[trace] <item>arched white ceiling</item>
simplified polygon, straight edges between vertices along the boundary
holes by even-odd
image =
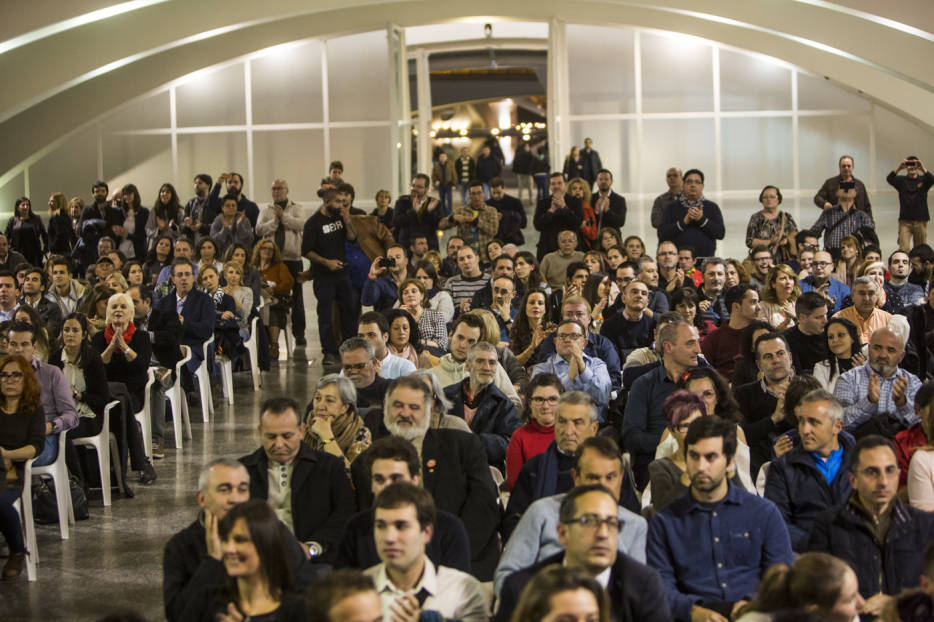
[[[627,0],[510,0],[474,0],[470,4],[424,0],[286,0],[259,2],[246,0],[168,0],[153,3],[139,2],[120,14],[67,28],[0,54],[0,74],[11,77],[0,94],[0,173],[30,154],[108,110],[183,75],[250,52],[293,40],[383,28],[390,23],[413,26],[471,18],[545,20],[553,18],[571,23],[642,26],[693,35],[782,59],[857,91],[934,130],[934,4],[928,0],[903,0],[892,4],[861,0],[848,0],[846,4],[821,0],[709,0],[702,4],[688,0],[631,1]],[[4,42],[94,11],[125,3],[76,0],[66,3],[38,3],[21,0],[6,0],[0,13],[0,36]]]

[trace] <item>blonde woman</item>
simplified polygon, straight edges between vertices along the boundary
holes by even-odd
[[[766,285],[762,293],[759,317],[768,323],[774,330],[783,330],[796,324],[795,303],[801,291],[797,276],[793,270],[784,263],[771,267],[766,280]]]
[[[584,217],[580,227],[580,235],[584,242],[586,248],[591,248],[596,246],[597,232],[597,227],[595,215],[591,203],[592,195],[589,184],[583,179],[579,177],[575,177],[568,182],[568,193],[577,198],[581,201]]]
[[[76,233],[67,208],[67,201],[63,193],[55,192],[49,198],[48,204],[49,208],[48,233],[49,237],[49,254],[69,255],[77,241]]]
[[[253,293],[251,289],[243,285],[243,266],[237,261],[227,261],[223,267],[223,274],[226,284],[223,288],[224,293],[228,294],[235,301],[237,320],[241,336],[246,340],[249,336],[249,318],[253,304]]]
[[[251,264],[260,274],[262,286],[262,296],[266,303],[262,311],[262,319],[268,330],[270,341],[270,357],[274,360],[278,360],[279,353],[278,340],[280,330],[286,326],[287,314],[291,304],[291,292],[294,283],[294,279],[282,259],[280,250],[274,241],[268,237],[258,243],[254,248]]]

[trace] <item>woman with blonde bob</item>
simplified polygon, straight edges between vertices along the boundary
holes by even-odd
[[[510,622],[554,622],[568,620],[586,620],[590,622],[611,622],[609,600],[601,584],[582,568],[553,565],[542,569],[523,589],[519,601],[510,618]]]
[[[802,293],[796,273],[787,264],[779,264],[770,268],[762,294],[759,317],[777,330],[783,330],[796,324],[795,302]]]
[[[792,567],[785,564],[777,564],[768,569],[761,580],[757,597],[740,609],[736,618],[740,622],[766,622],[772,619],[770,614],[781,611],[800,610],[815,612],[828,622],[853,622],[858,619],[865,603],[859,592],[857,577],[851,568],[840,559],[824,553],[806,553],[799,556]]]

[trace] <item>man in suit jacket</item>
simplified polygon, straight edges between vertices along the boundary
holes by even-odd
[[[627,209],[626,201],[624,197],[612,191],[613,175],[608,169],[600,169],[596,175],[597,192],[593,194],[591,201],[593,206],[598,231],[605,227],[622,228],[625,224]]]
[[[176,364],[182,357],[180,347],[183,331],[182,326],[177,313],[159,310],[152,307],[153,289],[149,285],[132,286],[127,292],[133,300],[135,313],[134,318],[134,323],[138,329],[144,330],[150,333],[153,353],[156,362],[160,365],[173,370]]]
[[[430,429],[430,416],[433,399],[432,391],[422,381],[409,377],[401,377],[394,380],[387,392],[386,407],[381,424],[372,429],[374,439],[391,435],[404,437],[419,447],[422,466],[422,486],[431,493],[438,508],[456,514],[468,528],[470,544],[472,574],[482,581],[491,580],[498,560],[498,528],[501,514],[497,502],[497,491],[491,476],[482,444],[476,435],[452,429]],[[360,509],[370,507],[373,499],[370,487],[367,452],[363,452],[350,467]]]
[[[171,276],[175,289],[174,295],[163,296],[156,304],[155,309],[164,313],[175,313],[182,326],[182,343],[189,346],[192,355],[191,359],[186,365],[182,377],[182,384],[186,391],[193,392],[194,385],[192,376],[201,364],[204,358],[203,344],[213,335],[215,323],[215,306],[211,297],[201,291],[194,289],[195,278],[193,265],[189,261],[182,259],[176,259],[171,266]],[[209,365],[214,362],[209,359]]]
[[[613,620],[620,622],[661,622],[670,620],[671,616],[663,584],[657,572],[617,550],[617,537],[620,527],[616,500],[609,490],[599,484],[575,487],[562,500],[559,512],[558,537],[565,550],[529,567],[513,573],[505,580],[494,622],[505,622],[511,617],[524,587],[542,568],[554,564],[582,568],[607,587]],[[609,569],[609,577],[603,576]]]
[[[250,475],[250,496],[267,500],[282,522],[286,524],[314,561],[329,560],[336,550],[344,526],[353,513],[353,492],[347,477],[343,460],[324,452],[313,450],[301,441],[306,434],[298,403],[286,396],[268,399],[262,406],[258,429],[263,447],[248,455],[240,458]]]

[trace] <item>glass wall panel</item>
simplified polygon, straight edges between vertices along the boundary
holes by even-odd
[[[29,176],[30,196],[35,207],[43,215],[47,214],[47,199],[53,192],[60,191],[68,197],[81,196],[87,201],[91,194],[91,186],[98,177],[97,164],[97,129],[93,127],[76,134],[67,139],[54,150],[29,167]],[[0,206],[4,210],[13,208],[5,205]]]
[[[708,194],[721,189],[714,187],[713,178],[715,167],[714,140],[714,119],[666,119],[662,120],[648,119],[643,122],[643,147],[640,155],[641,169],[640,174],[642,187],[650,194],[656,187],[659,194],[667,190],[664,182],[666,169],[676,167],[682,169],[697,168],[704,172],[707,181],[705,190]]]
[[[769,183],[787,189],[793,187],[793,137],[792,118],[726,118],[721,120],[723,169],[723,190],[758,190]]]
[[[728,111],[751,110],[790,110],[792,106],[791,97],[791,70],[766,58],[724,49],[719,50],[720,64],[721,110]]]
[[[566,29],[569,74],[570,114],[575,115],[585,114],[630,113],[635,111],[635,94],[633,68],[633,31],[629,29],[578,25],[568,25]]]
[[[138,187],[143,206],[151,206],[155,201],[159,188],[163,183],[172,181],[173,176],[171,150],[171,137],[167,135],[129,136],[125,135],[111,136],[105,135],[103,139],[103,155],[104,175],[113,188],[132,182]],[[205,172],[215,177],[219,171],[198,170],[190,174],[181,174],[180,186],[176,188],[184,202],[192,191],[191,180],[195,174]]]
[[[311,41],[297,46],[291,46],[273,51],[268,55],[251,61],[252,101],[253,124],[312,122],[321,122],[323,118],[321,60],[323,44],[319,41]]]
[[[800,183],[802,189],[819,189],[826,179],[839,173],[838,162],[841,155],[846,154],[854,157],[854,175],[869,184],[869,119],[864,116],[822,116],[820,117],[800,117],[799,122],[799,133]]]
[[[330,121],[368,121],[389,119],[389,49],[386,31],[376,31],[327,40],[329,100]]]
[[[593,147],[599,154],[604,168],[611,170],[614,177],[614,189],[618,192],[632,188],[635,173],[639,160],[635,151],[635,121],[627,120],[608,120],[604,121],[571,121],[571,143],[582,149],[585,137],[590,137],[594,140]]]
[[[262,188],[262,181],[258,187],[256,181],[247,177],[246,132],[233,132],[229,133],[179,135],[178,140],[178,156],[179,176],[182,181],[189,180],[195,175],[201,172],[207,172],[215,178],[222,172],[238,172],[244,177],[244,194],[251,198],[257,193],[255,188]]]
[[[713,110],[712,55],[711,46],[682,35],[665,35],[650,33],[641,33],[643,112],[684,112]]]
[[[870,107],[869,101],[860,97],[833,84],[826,79],[799,72],[798,77],[798,110],[837,110],[868,111]]]
[[[19,173],[13,177],[5,184],[0,187],[0,220],[4,223],[12,216],[16,199],[25,195],[25,177],[24,173]],[[38,207],[42,197],[36,195],[32,200]],[[43,216],[43,220],[47,225],[47,211]],[[70,199],[73,195],[66,194],[66,199]]]
[[[169,92],[165,91],[145,98],[114,114],[103,121],[102,125],[105,133],[128,130],[164,128],[170,127],[170,113]]]
[[[910,155],[919,157],[929,171],[934,165],[934,134],[882,107],[876,106],[873,113],[874,126],[876,139],[876,169],[877,177],[869,187],[874,188],[881,188],[894,194],[894,190],[884,180],[886,175],[897,167],[901,160]]]
[[[387,165],[385,155],[392,148],[396,147],[390,143],[390,127],[363,127],[361,128],[333,128],[330,132],[331,155],[334,159],[341,160],[344,166],[343,178],[354,186],[356,195],[356,202],[366,206],[375,204],[375,193],[382,188],[388,189],[392,187],[392,168]],[[323,164],[318,170],[323,170]]]
[[[177,123],[179,127],[195,127],[215,125],[241,125],[246,123],[244,88],[244,72],[242,62],[228,67],[199,74],[192,80],[176,88]]]
[[[290,198],[309,207],[309,202],[317,200],[316,194],[320,179],[326,176],[323,146],[323,130],[302,130],[300,131],[286,131],[254,132],[253,144],[256,196],[264,201],[271,200],[270,193],[271,182],[277,178],[286,179],[290,189]]]

